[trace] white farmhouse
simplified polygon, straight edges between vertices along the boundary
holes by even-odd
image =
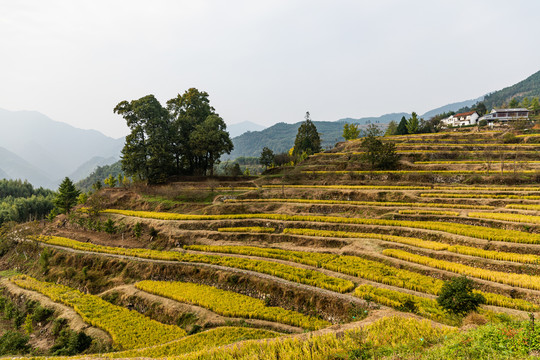
[[[441,120],[441,123],[446,126],[454,126],[454,116],[452,115],[448,117]]]
[[[477,124],[479,116],[474,110],[469,112],[461,113],[453,115],[447,118],[440,120],[444,125],[454,127],[462,126],[473,125]]]
[[[494,121],[505,122],[519,120],[529,120],[529,110],[525,108],[512,108],[510,109],[493,109],[490,113],[483,116],[480,120],[485,120],[491,125]]]
[[[471,112],[467,112],[454,115],[454,122],[458,124],[453,126],[462,126],[473,125],[477,124],[479,117],[478,113],[475,111],[469,111]]]

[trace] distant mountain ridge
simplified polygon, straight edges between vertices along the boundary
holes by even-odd
[[[266,128],[267,127],[248,121],[244,121],[244,122],[228,125],[227,126],[227,130],[229,133],[231,138],[242,135],[243,134],[247,132],[256,131],[260,131]]]
[[[11,111],[0,109],[0,128],[7,131],[0,131],[0,147],[21,158],[20,163],[24,164],[25,170],[21,173],[22,169],[16,171],[0,167],[11,178],[18,178],[24,176],[23,180],[27,179],[35,186],[42,186],[54,189],[62,178],[73,173],[84,163],[97,156],[105,158],[113,157],[118,158],[124,143],[124,139],[112,139],[95,130],[83,130],[64,123],[55,121],[38,112],[32,111]]]
[[[33,184],[38,184],[38,186],[49,187],[53,185],[54,181],[43,172],[35,167],[19,156],[0,146],[0,168],[2,171],[0,174],[0,178],[17,179],[27,180]]]
[[[83,179],[93,172],[96,168],[104,166],[113,164],[119,160],[118,158],[113,156],[106,158],[100,156],[96,156],[81,165],[72,173],[69,176],[70,179],[75,182],[79,181]]]
[[[234,159],[241,156],[249,156],[247,157],[259,156],[263,148],[267,147],[276,153],[286,152],[293,146],[298,127],[300,126],[301,122],[293,124],[278,123],[261,131],[248,132],[233,138],[234,149],[231,154],[223,157],[225,159]],[[386,124],[393,120],[398,121],[404,116],[410,116],[410,114],[404,113],[396,113],[384,115],[380,117],[373,117],[357,119],[347,118],[336,121],[313,121],[316,127],[321,136],[321,144],[323,148],[333,147],[338,142],[344,140],[342,136],[344,122],[360,124],[362,126],[366,126],[371,123],[376,124]]]
[[[470,107],[483,100],[485,96],[481,96],[481,97],[474,99],[449,104],[429,111],[422,115],[421,118],[427,120],[439,114],[446,113],[452,111],[457,111],[465,107]]]

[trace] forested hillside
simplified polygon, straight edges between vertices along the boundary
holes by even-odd
[[[514,97],[519,101],[526,97],[531,98],[540,97],[540,70],[526,79],[516,84],[494,92],[485,96],[484,103],[488,109],[501,107],[509,103]]]
[[[296,135],[301,122],[292,124],[278,123],[262,131],[248,132],[240,136],[233,138],[234,148],[230,155],[226,155],[225,158],[234,159],[238,157],[248,157],[259,156],[263,148],[267,147],[275,153],[280,153],[287,152],[293,146]],[[384,115],[380,117],[376,117],[357,119],[348,118],[335,121],[315,121],[313,122],[321,136],[321,144],[324,149],[333,147],[336,143],[344,140],[342,136],[344,123],[353,123],[365,126],[371,123],[387,124],[391,121],[399,121],[403,115],[409,117],[409,114],[402,113]]]
[[[87,177],[79,181],[75,184],[77,188],[84,192],[91,190],[93,184],[99,181],[103,183],[104,180],[111,175],[116,178],[120,174],[122,173],[122,168],[121,163],[122,162],[118,161],[110,165],[99,166]]]

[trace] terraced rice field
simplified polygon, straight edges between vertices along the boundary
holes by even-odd
[[[101,355],[108,358],[177,356],[183,359],[252,358],[261,353],[300,359],[314,353],[320,358],[358,345],[358,337],[370,338],[374,347],[403,342],[414,334],[423,339],[454,335],[464,318],[446,312],[436,300],[446,280],[463,275],[469,277],[486,301],[477,315],[492,321],[508,316],[523,319],[540,310],[540,189],[532,179],[540,160],[534,151],[529,152],[526,160],[518,160],[497,171],[485,168],[487,161],[461,158],[475,154],[462,149],[471,147],[513,149],[536,148],[537,144],[502,144],[497,133],[484,133],[485,141],[472,142],[471,136],[444,134],[444,143],[434,135],[393,138],[399,148],[423,148],[406,154],[400,170],[376,171],[356,169],[338,170],[333,158],[363,155],[355,141],[344,144],[335,152],[312,155],[292,177],[270,177],[248,184],[196,187],[217,193],[212,204],[194,209],[176,208],[165,212],[135,193],[129,203],[143,203],[135,209],[129,208],[119,201],[96,215],[102,221],[108,219],[129,229],[139,226],[144,229],[147,243],[134,235],[101,236],[79,228],[71,232],[59,226],[48,229],[51,234],[31,237],[26,241],[53,250],[57,263],[68,257],[72,263],[86,256],[99,259],[101,268],[118,266],[119,270],[108,278],[106,288],[110,293],[129,273],[130,299],[135,303],[149,297],[167,310],[167,306],[189,309],[202,327],[181,327],[184,314],[172,323],[166,324],[136,311],[105,301],[108,297],[82,292],[70,287],[25,276],[11,278],[14,285],[37,292],[74,309],[86,322],[109,332],[117,351]],[[433,321],[387,317],[363,324],[376,311],[410,314]],[[330,326],[347,323],[352,328],[336,335]],[[373,179],[351,177],[349,182],[334,175],[372,175]],[[324,330],[304,338],[289,334]],[[406,177],[412,174],[431,176],[421,181]],[[451,151],[460,158],[437,158]],[[512,177],[516,176],[516,184],[500,185]],[[91,216],[82,210],[77,216],[86,219]],[[250,327],[234,326],[250,320]],[[138,310],[154,307],[145,302]],[[381,180],[380,175],[397,177]],[[203,315],[214,319],[203,322]],[[494,172],[498,181],[490,181]],[[152,242],[156,235],[162,242]],[[359,323],[365,330],[355,330]],[[243,341],[240,346],[226,346]]]

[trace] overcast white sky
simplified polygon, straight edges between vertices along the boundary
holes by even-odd
[[[128,133],[123,119],[112,111],[117,102],[154,94],[162,103],[191,87],[209,92],[212,105],[228,124],[247,120],[268,126],[277,122],[295,122],[303,120],[304,113],[309,110],[314,120],[335,120],[345,117],[378,116],[389,112],[414,111],[421,113],[448,103],[470,99],[515,83],[540,70],[539,24],[540,1],[454,0],[301,1],[297,0],[246,1],[228,0],[78,1],[0,0],[0,107],[9,110],[36,110],[52,118],[81,128],[96,129],[110,136],[119,137]]]

